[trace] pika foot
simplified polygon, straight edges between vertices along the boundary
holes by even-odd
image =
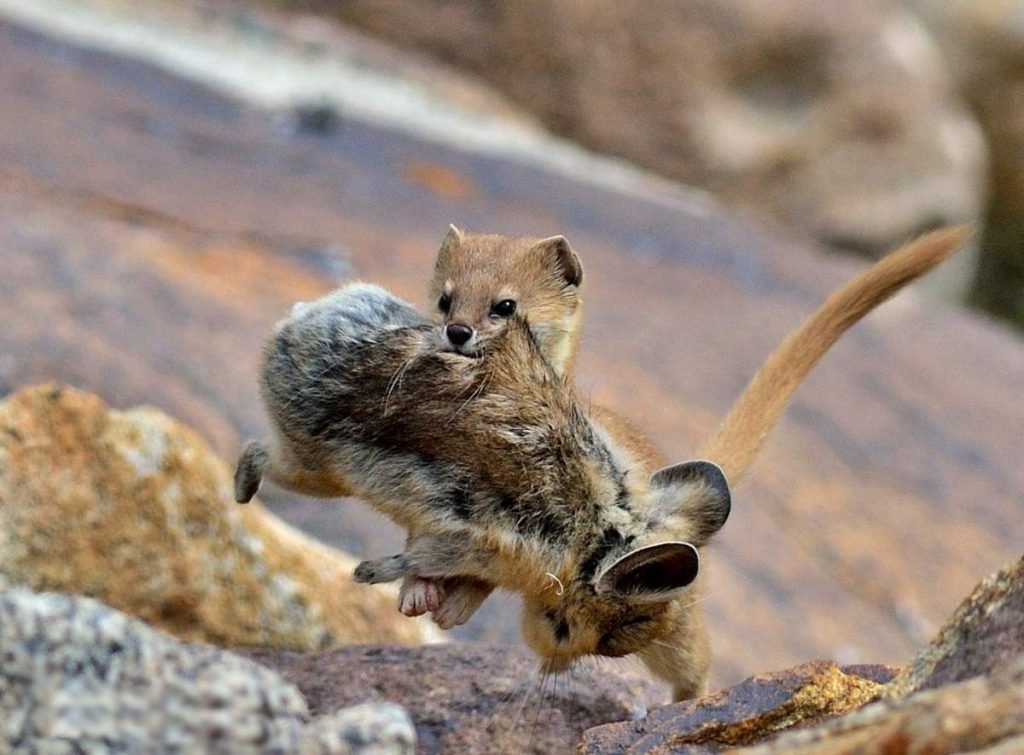
[[[264,444],[258,441],[251,441],[244,448],[239,458],[234,475],[234,488],[235,500],[240,503],[247,503],[253,498],[259,489],[268,459],[268,453]]]
[[[409,558],[404,554],[399,554],[394,556],[365,560],[358,564],[353,575],[355,582],[374,584],[391,582],[405,576],[409,569]]]
[[[432,620],[442,629],[447,630],[466,623],[478,609],[494,588],[486,582],[465,578],[454,580],[446,580],[445,592],[442,604],[432,611]]]
[[[399,609],[402,614],[412,617],[419,616],[432,611],[437,611],[444,604],[446,597],[439,583],[432,580],[411,576],[406,576],[401,586],[399,596]]]

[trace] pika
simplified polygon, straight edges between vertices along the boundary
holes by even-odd
[[[380,288],[355,283],[311,304],[298,305],[278,327],[265,351],[260,385],[274,432],[270,443],[253,442],[245,448],[236,471],[236,498],[247,499],[265,476],[287,487],[322,493],[336,486],[367,501],[411,533],[405,553],[361,565],[356,578],[375,583],[412,575],[434,581],[466,577],[522,594],[528,606],[523,625],[526,638],[552,669],[562,669],[582,654],[623,655],[644,649],[660,636],[680,634],[676,648],[696,641],[695,657],[708,658],[699,612],[672,601],[695,581],[699,567],[698,549],[726,521],[730,503],[727,481],[714,463],[689,462],[648,475],[594,426],[572,388],[546,361],[524,317],[514,315],[478,359],[438,348],[434,324]],[[688,663],[680,694],[692,695],[707,669],[700,663]]]
[[[700,548],[723,526],[732,507],[729,483],[741,478],[794,390],[818,360],[849,326],[894,292],[950,255],[967,236],[963,228],[930,234],[882,260],[835,294],[769,358],[700,455],[709,459],[654,469],[650,458],[603,429],[580,404],[570,384],[547,362],[527,318],[514,314],[477,358],[438,348],[434,325],[378,288],[357,285],[295,310],[277,329],[267,349],[261,383],[276,438],[269,444],[247,445],[236,472],[236,497],[252,496],[263,473],[288,487],[310,492],[340,489],[363,497],[411,532],[404,554],[362,563],[355,576],[370,583],[412,576],[436,580],[463,576],[520,593],[524,599],[523,634],[550,670],[562,670],[583,655],[639,655],[655,675],[672,684],[675,699],[693,697],[702,690],[710,662],[710,647],[699,602]]]

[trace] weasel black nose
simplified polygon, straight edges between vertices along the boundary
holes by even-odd
[[[451,343],[456,346],[460,346],[466,343],[473,336],[473,329],[465,325],[459,324],[450,324],[446,326],[446,336]]]

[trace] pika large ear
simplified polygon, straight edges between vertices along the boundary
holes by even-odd
[[[713,462],[701,460],[680,463],[656,471],[650,478],[651,488],[662,493],[666,508],[675,516],[685,516],[694,526],[693,539],[701,546],[726,523],[731,509],[731,493],[723,470]]]
[[[645,601],[658,601],[671,599],[675,594],[692,583],[699,573],[699,553],[691,543],[669,541],[639,548],[628,553],[615,561],[596,578],[594,587],[598,594],[614,593],[633,599]]]
[[[578,287],[582,281],[583,269],[580,260],[564,236],[558,235],[541,240],[532,248],[551,257],[560,273],[564,279],[565,285]]]

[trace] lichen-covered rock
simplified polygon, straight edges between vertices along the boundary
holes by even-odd
[[[413,644],[433,635],[426,624],[411,622],[397,612],[394,591],[368,589],[350,581],[354,560],[297,532],[257,505],[242,507],[233,502],[229,471],[198,436],[157,410],[149,408],[110,412],[97,397],[67,388],[44,386],[24,389],[0,402],[0,584],[88,595],[186,640],[238,646],[268,646],[310,651],[352,642],[378,641]]]
[[[223,650],[181,643],[91,599],[13,589],[0,594],[0,750],[25,752],[240,753],[305,753],[319,755],[365,752],[402,754],[413,752],[414,734],[411,723],[397,705],[374,705],[340,712],[309,725],[309,711],[299,691],[268,669]]]
[[[370,755],[404,755],[413,752],[416,739],[415,730],[408,714],[402,706],[392,703],[368,703],[358,705],[316,718],[306,728],[303,734],[304,755],[356,755],[361,752]]]
[[[666,691],[647,680],[643,674],[611,663],[558,677],[540,677],[536,662],[520,650],[482,644],[450,644],[412,648],[378,647],[348,647],[321,653],[300,654],[267,650],[240,651],[245,656],[268,666],[301,690],[315,716],[328,715],[339,708],[385,699],[401,704],[415,721],[419,753],[473,755],[480,753],[571,753],[584,729],[608,722],[643,718],[649,705],[666,700]]]
[[[304,5],[325,8],[379,35],[425,51],[480,75],[539,116],[550,128],[598,150],[623,156],[659,172],[708,188],[835,244],[879,253],[923,228],[978,218],[985,188],[986,146],[979,126],[959,101],[940,50],[919,21],[899,5],[881,0],[859,3],[855,12],[842,0],[720,1],[712,3],[520,0],[449,2],[354,0],[342,4],[317,0]]]
[[[653,711],[642,721],[609,724],[586,731],[582,741],[581,752],[596,755],[625,752],[660,753],[717,751],[726,746],[737,746],[760,741],[776,732],[795,725],[806,725],[823,718],[842,714],[859,707],[878,696],[884,682],[894,673],[892,669],[879,666],[841,668],[830,662],[817,660],[786,671],[757,675],[732,688],[695,700],[667,706]]]
[[[922,691],[902,700],[878,702],[848,716],[809,730],[789,732],[768,743],[739,751],[751,755],[859,755],[865,753],[925,753],[937,755],[948,753],[973,752],[989,747],[1003,748],[1020,743],[1024,732],[1024,654],[991,675]]]
[[[1024,654],[1024,556],[982,581],[962,603],[933,640],[886,688],[885,697],[900,698],[922,689],[935,688],[979,676],[992,674]]]

